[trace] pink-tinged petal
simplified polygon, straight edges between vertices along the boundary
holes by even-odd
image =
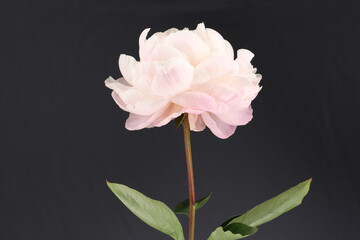
[[[181,92],[189,88],[191,84],[193,77],[193,68],[185,59],[179,58],[173,58],[165,62],[145,61],[140,62],[137,67],[135,76],[132,80],[133,86],[140,90],[144,93],[156,96],[169,97]]]
[[[128,108],[127,108],[125,103],[123,101],[115,91],[114,92],[113,90],[111,94],[116,104],[123,110],[129,112]]]
[[[173,96],[186,90],[190,87],[193,77],[193,68],[185,59],[177,58],[173,58],[156,67],[156,73],[155,73],[152,81],[152,85],[151,89],[153,94],[159,96],[168,97]]]
[[[153,120],[153,115],[144,116],[135,114],[131,112],[125,124],[126,129],[131,130],[139,130],[150,126]]]
[[[125,91],[117,91],[115,89],[112,93],[112,96],[115,101],[119,106],[122,109],[129,112],[140,115],[150,115],[158,111],[164,107],[167,103],[167,101],[166,100],[158,99],[153,99],[149,98],[147,99],[136,89],[132,88]]]
[[[172,102],[179,105],[184,107],[186,110],[186,112],[193,113],[209,112],[218,113],[226,112],[229,110],[227,105],[222,102],[217,101],[212,97],[204,93],[200,92],[186,92],[182,94],[180,94],[171,99]]]
[[[158,63],[150,61],[141,61],[138,66],[136,70],[136,78],[133,82],[133,85],[138,89],[142,91],[147,94],[151,94],[152,82],[155,75],[156,75]]]
[[[235,131],[236,130],[236,126],[228,124],[219,119],[215,114],[209,113],[202,113],[201,115],[203,120],[207,127],[211,130],[213,134],[222,139],[225,139],[232,135]]]
[[[190,129],[197,132],[202,131],[204,130],[206,126],[201,116],[202,115],[196,114],[188,114],[189,123],[190,125]]]
[[[239,76],[240,77],[231,78],[227,79],[221,83],[237,91],[240,95],[242,99],[239,103],[237,109],[241,109],[250,105],[251,101],[256,97],[258,93],[261,89],[258,85],[254,85],[251,79]]]
[[[142,92],[134,87],[130,86],[125,82],[123,78],[115,80],[110,77],[106,80],[105,85],[114,90],[112,95],[117,104],[124,110],[130,112],[140,115],[149,115],[154,113],[165,107],[169,102],[167,99],[150,96]]]
[[[191,64],[195,66],[202,60],[210,55],[210,50],[208,46],[202,41],[202,39],[192,32],[187,30],[183,30],[173,33],[172,33],[165,38],[164,44],[170,45],[186,55],[188,60]]]
[[[160,44],[155,45],[152,50],[143,60],[148,61],[157,61],[161,62],[166,61],[172,58],[185,58],[186,60],[186,56],[181,52],[175,48],[174,48],[171,46],[164,44],[160,43]]]
[[[126,54],[121,54],[119,60],[119,67],[122,74],[125,79],[129,84],[133,85],[134,80],[135,82],[136,74],[136,69],[138,65],[138,63],[132,56],[124,55]]]
[[[220,119],[224,122],[231,125],[235,125],[238,126],[247,124],[252,118],[253,117],[252,113],[253,111],[250,105],[249,107],[240,110],[236,110],[230,111],[227,113],[217,115],[219,119]]]
[[[137,94],[134,89],[130,89],[121,95],[118,92],[114,91],[111,94],[114,100],[121,109],[128,112],[133,113],[137,115],[151,115],[158,112],[162,112],[164,108],[168,103],[168,101],[166,100],[154,99],[142,99],[134,96]]]
[[[222,79],[223,78],[228,78],[228,77],[236,75],[238,71],[238,64],[233,60],[223,57],[217,56],[213,56],[201,62],[195,69],[193,84],[193,86],[199,85],[210,81],[218,81]]]
[[[169,104],[169,106],[158,116],[156,116],[156,118],[152,124],[153,126],[158,127],[165,125],[175,118],[179,116],[183,113],[184,113],[184,108],[180,106],[173,104]]]
[[[130,113],[129,117],[126,122],[126,128],[129,130],[138,130],[143,128],[156,127],[160,127],[167,124],[168,123],[173,119],[179,116],[183,113],[183,108],[179,106],[172,104],[168,104],[167,106],[151,115],[146,116]]]
[[[239,92],[234,89],[227,86],[228,85],[220,84],[215,82],[211,82],[211,83],[204,84],[196,88],[196,91],[202,92],[206,94],[211,96],[217,100],[225,103],[230,107],[234,104],[238,104],[241,98]]]
[[[222,80],[221,83],[222,84],[226,85],[229,87],[234,89],[239,92],[250,91],[248,90],[254,89],[254,85],[252,83],[248,78],[240,76],[237,77],[229,78]]]
[[[160,110],[165,107],[168,103],[168,100],[164,99],[144,98],[143,99],[135,101],[132,103],[127,105],[128,110],[129,108],[129,112],[130,112],[141,115],[149,115],[154,113]],[[124,99],[123,96],[122,99]]]

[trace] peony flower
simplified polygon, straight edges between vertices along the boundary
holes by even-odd
[[[156,33],[147,39],[147,35],[150,29],[145,29],[141,34],[139,40],[139,49],[140,61],[122,53],[119,60],[119,66],[123,77],[116,80],[110,77],[105,81],[106,86],[112,90],[112,97],[120,108],[130,113],[125,125],[128,130],[137,130],[146,128],[163,126],[183,113],[188,113],[191,131],[203,131],[206,126],[219,138],[227,138],[234,133],[237,126],[247,124],[252,118],[251,102],[256,96],[260,90],[259,82],[261,78],[261,74],[256,74],[256,70],[250,62],[254,55],[249,50],[241,49],[237,51],[237,57],[234,61],[234,52],[232,46],[215,30],[206,27],[201,22],[195,30],[184,29],[180,30],[173,28],[166,31]]]

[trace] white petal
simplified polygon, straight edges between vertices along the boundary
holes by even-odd
[[[230,106],[232,105],[228,103],[236,102],[239,98],[239,92],[234,89],[227,86],[223,84],[215,83],[217,82],[214,82],[210,83],[204,84],[196,88],[196,91],[199,91],[211,96],[219,101],[224,102]]]
[[[201,24],[198,24],[196,29],[193,32],[196,34],[206,43],[209,41],[207,33],[205,26],[205,24],[203,23],[199,23]]]
[[[105,81],[105,85],[114,90],[112,95],[117,104],[124,110],[130,112],[141,115],[149,115],[154,113],[160,110],[166,106],[169,102],[167,99],[159,98],[147,95],[142,92],[134,87],[127,85],[123,78],[116,80],[110,78]]]
[[[144,98],[142,99],[138,99],[131,104],[128,104],[127,107],[128,108],[130,112],[141,115],[149,115],[154,113],[160,110],[165,107],[168,103],[168,100],[162,99]],[[135,95],[138,93],[132,93]],[[135,96],[138,97],[140,96]]]
[[[150,31],[150,28],[146,28],[141,34],[139,38],[139,53],[140,59],[143,59],[146,54],[149,50],[148,50],[146,45],[145,45],[147,40],[146,39],[147,36],[149,31]]]
[[[236,126],[228,124],[219,119],[216,115],[209,113],[203,113],[201,116],[206,125],[213,133],[213,134],[222,139],[225,139],[232,135],[235,131],[236,130]]]
[[[185,59],[177,58],[173,58],[163,64],[158,64],[152,83],[152,92],[154,95],[168,97],[173,96],[186,90],[189,88],[193,79],[193,68]]]
[[[234,61],[238,62],[239,68],[239,73],[245,76],[250,76],[254,75],[254,69],[252,63],[251,65],[251,61],[254,56],[254,54],[250,51],[246,49],[239,49],[237,52],[237,59]]]
[[[239,49],[237,52],[237,61],[245,62],[249,62],[250,63],[254,56],[254,54],[250,51],[246,49]]]
[[[221,83],[233,89],[238,92],[241,97],[241,101],[238,102],[238,109],[241,109],[250,105],[251,101],[256,97],[258,93],[261,89],[258,85],[254,85],[251,79],[243,77],[236,77],[232,78],[229,78]]]
[[[110,77],[105,80],[105,86],[109,88],[110,89],[114,90],[119,84],[123,85],[125,87],[131,87],[126,81],[124,78],[120,78],[116,80],[114,79],[110,76],[108,76]]]
[[[133,86],[147,94],[151,94],[151,86],[153,78],[156,73],[157,62],[147,61],[140,61],[136,69],[136,73],[135,77],[132,82]]]
[[[138,62],[131,56],[123,54],[121,54],[119,60],[119,67],[122,74],[126,81],[132,85],[135,80],[136,76],[136,69],[138,65]]]
[[[168,100],[158,99],[147,99],[141,98],[142,96],[138,94],[137,90],[132,88],[125,91],[121,91],[121,94],[120,94],[114,90],[112,93],[112,97],[119,107],[125,111],[139,115],[151,115],[160,111],[161,112],[164,107],[168,104]]]
[[[139,43],[140,47],[139,51],[140,59],[144,60],[148,59],[149,55],[151,55],[154,49],[158,44],[162,44],[167,36],[170,34],[179,31],[175,28],[172,28],[164,32],[158,32],[154,34],[148,39],[146,41],[146,37],[150,29],[145,29],[141,35],[140,34]]]
[[[111,94],[116,104],[123,110],[129,112],[128,108],[126,107],[127,103],[126,105],[123,101],[115,91],[111,91],[113,92]]]
[[[236,75],[238,71],[238,64],[233,60],[223,57],[217,56],[213,56],[201,62],[195,69],[193,84],[193,86],[199,85],[210,81],[217,81],[221,79],[221,78],[225,78]]]
[[[210,43],[212,55],[221,56],[227,57],[228,58],[232,60],[234,59],[234,51],[230,43],[226,40],[216,31],[210,28],[207,28],[207,32],[209,40],[209,45]]]
[[[165,44],[159,43],[153,47],[152,51],[147,54],[146,58],[141,59],[147,61],[159,61],[161,62],[166,61],[172,58],[185,58],[186,60],[186,56],[178,50],[177,49]]]
[[[189,88],[191,84],[193,77],[193,68],[185,59],[179,58],[172,58],[165,62],[145,61],[141,61],[138,65],[136,69],[136,73],[132,79],[132,85],[143,92],[143,93],[152,95],[154,96],[167,97],[167,98],[177,94]]]
[[[169,34],[164,41],[164,43],[173,47],[177,49],[181,52],[186,55],[189,62],[194,66],[196,66],[200,61],[209,56],[210,52],[210,50],[208,46],[203,42],[201,38],[192,32],[187,30],[184,30]]]

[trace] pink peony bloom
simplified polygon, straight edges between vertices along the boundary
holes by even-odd
[[[202,23],[194,30],[182,29],[184,30],[171,29],[153,34],[150,38],[146,39],[149,29],[145,29],[141,34],[139,40],[139,47],[140,61],[135,60],[132,56],[121,54],[119,61],[119,66],[123,77],[116,80],[110,77],[105,81],[105,85],[113,90],[112,97],[120,108],[130,113],[125,125],[128,130],[136,130],[153,127],[160,127],[184,113],[188,113],[191,131],[202,131],[207,126],[217,137],[225,139],[233,134],[237,126],[247,124],[252,118],[251,102],[256,96],[260,90],[259,82],[261,78],[261,74],[256,74],[256,70],[250,62],[254,55],[249,50],[241,49],[237,51],[237,57],[234,61],[234,52],[232,46],[215,30],[206,27]]]

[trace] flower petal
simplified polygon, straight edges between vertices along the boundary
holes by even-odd
[[[201,24],[198,24],[196,28],[193,32],[199,36],[205,43],[207,43],[209,39],[208,38],[207,32],[205,26],[205,24],[203,23],[199,23]]]
[[[253,66],[251,63],[251,61],[254,56],[254,54],[250,51],[246,49],[239,49],[237,52],[237,57],[235,61],[238,63],[239,67],[239,73],[243,75],[254,75],[253,69],[254,70]]]
[[[134,80],[135,82],[136,74],[136,69],[138,65],[138,62],[131,56],[123,54],[121,54],[119,58],[119,67],[122,74],[125,79],[129,84],[133,85]]]
[[[140,45],[139,51],[139,55],[141,60],[146,60],[153,51],[156,46],[163,43],[165,38],[170,34],[178,31],[178,29],[174,28],[172,28],[164,32],[158,32],[154,34],[148,39],[146,41],[146,37],[150,29],[145,29],[140,36],[139,41],[139,47]]]
[[[153,78],[152,85],[152,92],[154,95],[168,97],[173,96],[186,90],[190,87],[193,77],[193,68],[185,59],[177,58],[173,58],[163,64],[159,64],[156,68],[156,72]]]
[[[241,62],[248,62],[250,63],[254,56],[254,54],[250,51],[246,49],[241,49],[237,50],[237,60]]]
[[[115,91],[112,91],[111,95],[113,98],[116,104],[123,110],[129,112],[128,108],[127,108],[125,103],[123,101]]]
[[[238,64],[233,60],[224,57],[218,56],[215,56],[208,58],[200,63],[195,69],[193,84],[193,86],[199,85],[210,81],[214,81],[218,80],[222,78],[225,78],[236,75],[238,71]]]
[[[170,45],[186,55],[189,62],[194,66],[196,66],[199,62],[205,58],[210,55],[210,50],[208,46],[203,42],[201,38],[192,32],[187,30],[184,30],[172,33],[165,38],[164,44]]]
[[[209,38],[209,45],[210,43],[212,55],[221,56],[227,57],[228,58],[232,60],[234,59],[234,51],[230,43],[226,40],[216,31],[210,28],[207,28],[207,34]]]
[[[239,92],[240,96],[241,96],[242,100],[238,102],[238,109],[241,109],[250,105],[251,101],[256,97],[258,93],[261,89],[258,85],[254,85],[251,78],[248,78],[240,76],[238,77],[230,78],[223,81],[221,83]]]
[[[186,112],[191,113],[211,112],[215,113],[219,113],[226,112],[229,110],[227,106],[227,105],[222,102],[217,101],[213,97],[201,92],[186,92],[182,94],[180,94],[171,99],[172,102],[179,105],[184,107]]]
[[[225,139],[232,135],[235,131],[236,130],[236,126],[228,124],[219,119],[216,115],[210,113],[206,113],[206,112],[201,114],[203,120],[206,125],[213,133],[213,134],[222,139]]]
[[[138,100],[131,104],[127,105],[127,109],[128,108],[130,112],[137,114],[143,115],[147,115],[152,114],[158,111],[168,104],[168,100],[162,99],[147,98],[143,98],[143,99]],[[137,94],[137,91],[136,93],[133,94]]]
[[[232,88],[226,85],[217,83],[216,82],[212,82],[210,83],[204,84],[196,88],[196,91],[202,92],[210,96],[211,96],[219,101],[223,102],[229,106],[231,107],[234,104],[238,104],[241,98],[239,92]]]
[[[159,98],[146,95],[139,90],[134,87],[124,84],[124,79],[122,78],[115,80],[110,77],[106,81],[106,86],[114,90],[112,93],[113,98],[119,106],[121,108],[126,111],[141,115],[150,115],[163,108],[169,103],[169,100],[163,98]]]
[[[160,127],[167,124],[168,123],[175,118],[179,116],[184,112],[184,108],[178,105],[174,104],[169,104],[169,106],[158,116],[156,118],[153,123],[153,126]]]
[[[197,27],[193,32],[196,34],[210,47],[211,51],[211,55],[216,56],[221,56],[226,57],[232,60],[234,59],[234,51],[230,43],[221,36],[218,32],[214,30],[209,28],[205,28],[205,27],[204,23],[201,23],[197,25]]]
[[[141,115],[133,114],[135,113],[130,113],[130,114],[125,124],[126,129],[131,130],[139,130],[144,128],[149,127],[154,119],[154,116],[152,115],[145,116]]]
[[[175,48],[171,46],[164,44],[160,43],[160,44],[155,45],[149,54],[144,58],[143,59],[143,60],[148,61],[158,61],[163,62],[161,61],[166,61],[172,58],[182,58],[186,59],[186,56],[181,52]]]
[[[177,105],[173,104],[169,104],[169,105],[151,115],[146,116],[130,113],[129,117],[126,122],[126,128],[130,130],[137,130],[148,127],[160,127],[167,124],[168,123],[173,119],[179,116],[183,113],[183,108]]]
[[[201,116],[202,115],[196,114],[188,114],[189,123],[190,125],[190,129],[197,132],[202,131],[204,130],[206,126]]]
[[[252,114],[253,110],[252,110],[251,106],[247,106],[249,107],[240,110],[236,110],[230,111],[227,113],[217,115],[219,119],[220,119],[224,122],[231,125],[237,125],[235,126],[245,125],[251,120],[253,116]]]
[[[106,84],[104,85],[110,89],[114,90],[116,88],[121,87],[119,88],[123,87],[125,89],[129,87],[133,87],[123,78],[120,78],[116,80],[110,76],[108,76],[110,77],[106,79],[104,83]]]
[[[146,54],[148,51],[147,46],[145,46],[146,40],[147,42],[146,38],[150,30],[150,28],[145,28],[147,29],[144,29],[140,35],[139,40],[139,53],[140,59],[143,59]]]

